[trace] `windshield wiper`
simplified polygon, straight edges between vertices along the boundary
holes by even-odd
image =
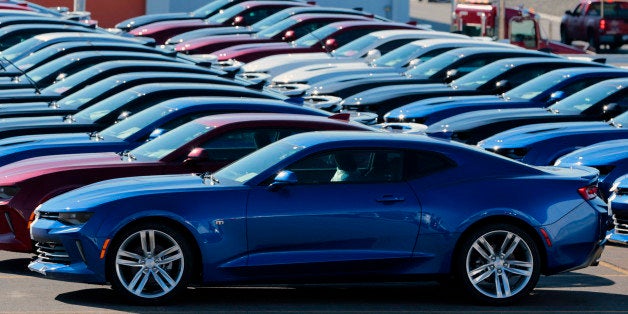
[[[89,134],[91,140],[99,141],[104,140],[104,138],[98,131],[95,131],[90,133]]]
[[[137,159],[133,154],[131,154],[130,150],[126,150],[122,152],[122,158],[126,158],[130,161],[133,161]]]
[[[75,116],[70,114],[65,116],[63,122],[68,123],[72,123],[76,122],[75,118],[73,117]]]
[[[608,123],[614,127],[618,128],[622,128],[624,126],[620,123],[617,123],[614,119],[610,119]]]
[[[6,61],[11,65],[17,69],[29,82],[33,87],[35,89],[35,93],[37,94],[41,94],[41,90],[36,82],[23,70],[16,65],[10,60],[5,57],[2,57],[2,59]],[[19,81],[14,78],[13,81]]]
[[[220,182],[212,173],[206,172],[201,175],[201,176],[203,180],[203,183],[206,184],[209,182],[209,185],[215,185],[220,183]]]
[[[549,111],[551,113],[558,114],[559,112],[559,110],[558,109],[548,108],[547,107],[547,111]]]

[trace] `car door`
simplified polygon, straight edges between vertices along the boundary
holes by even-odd
[[[344,271],[359,271],[378,263],[377,269],[381,270],[398,265],[393,261],[403,261],[411,256],[419,229],[420,205],[415,195],[403,177],[404,152],[396,150],[374,149],[358,150],[336,150],[319,153],[306,157],[284,169],[296,173],[297,183],[274,190],[269,188],[272,178],[252,189],[248,202],[247,227],[249,254],[249,266],[268,266],[291,265],[297,268],[300,274],[319,273],[335,270],[339,267]]]

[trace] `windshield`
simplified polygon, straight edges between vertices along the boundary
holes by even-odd
[[[285,140],[271,144],[252,153],[223,168],[214,175],[219,180],[223,178],[226,179],[243,183],[254,177],[260,173],[276,164],[282,160],[300,151],[306,147],[302,146],[299,146],[292,144]]]
[[[134,115],[101,131],[100,134],[105,137],[111,137],[124,140],[160,118],[166,116],[177,109],[173,108],[169,108],[161,106],[153,106],[141,111]]]
[[[288,29],[292,26],[296,24],[298,21],[297,19],[289,18],[274,24],[275,25],[271,26],[267,27],[267,28],[256,33],[256,37],[259,38],[264,38],[269,39],[282,32]]]
[[[18,60],[13,64],[21,70],[27,70],[33,66],[37,65],[43,61],[60,53],[62,53],[63,49],[64,48],[60,49],[56,47],[48,47],[38,51],[38,52],[25,57]]]
[[[191,12],[190,15],[192,17],[205,18],[215,13],[230,2],[229,0],[215,0]]]
[[[126,90],[103,100],[76,113],[73,117],[76,121],[81,121],[81,123],[94,123],[100,118],[105,116],[115,110],[135,99],[140,97],[144,94],[131,90]]]
[[[225,10],[223,10],[207,19],[206,21],[212,24],[221,24],[230,19],[236,16],[246,9],[246,7],[241,5],[235,5]]]
[[[539,95],[551,87],[555,86],[567,79],[571,77],[562,73],[552,73],[548,73],[533,79],[503,94],[504,98],[509,99],[520,99],[531,100],[535,97]]]
[[[108,91],[121,83],[121,82],[116,79],[106,79],[88,86],[73,93],[57,101],[57,105],[62,109],[79,109],[93,99]],[[44,89],[44,93],[50,89],[54,92],[61,93],[67,87],[54,86],[58,84],[54,84]],[[70,79],[68,79],[60,82],[64,83]],[[74,75],[69,77],[72,78],[77,77]]]
[[[295,45],[301,47],[311,47],[318,43],[322,45],[321,41],[332,34],[337,30],[336,26],[327,25],[318,29],[317,30],[306,35],[293,42]]]
[[[515,66],[511,63],[506,63],[498,62],[489,64],[467,74],[450,83],[453,88],[476,89],[490,80],[511,69]]]
[[[251,29],[256,30],[256,31],[263,30],[280,22],[288,18],[292,15],[291,13],[293,12],[294,8],[290,8],[271,15],[251,25]]]
[[[37,82],[48,76],[52,73],[57,72],[65,67],[70,64],[71,64],[74,58],[68,55],[60,58],[55,59],[41,66],[31,70],[26,73],[31,79]]]
[[[337,57],[355,57],[358,53],[362,53],[377,41],[377,36],[371,35],[365,35],[358,38],[346,44],[332,52],[332,56]]]
[[[44,92],[50,92],[55,93],[62,94],[78,85],[83,83],[89,78],[101,72],[101,69],[95,68],[89,68],[85,69],[66,77],[65,79],[56,82],[43,89]],[[89,85],[89,87],[93,85]]]
[[[612,122],[613,120],[615,126],[619,127],[623,127],[624,125],[628,125],[628,112],[626,112],[612,119]]]
[[[1,56],[6,58],[11,61],[15,60],[16,56],[21,55],[25,52],[28,52],[41,45],[43,41],[37,38],[30,38],[18,44],[16,44],[7,49],[1,52]]]
[[[611,95],[621,90],[614,84],[596,84],[576,93],[560,101],[549,107],[554,111],[563,112],[582,112]]]
[[[411,69],[406,72],[409,76],[416,77],[423,77],[428,78],[442,70],[449,68],[451,64],[452,64],[464,56],[454,52],[446,52],[432,58],[424,63],[422,63]]]
[[[406,44],[387,53],[383,55],[379,58],[374,61],[373,65],[377,67],[401,67],[405,65],[414,58],[421,55],[421,51],[425,50],[425,48],[419,45],[413,44]],[[427,56],[425,60],[419,58],[422,62],[432,58]]]
[[[181,126],[159,137],[136,148],[131,151],[130,154],[138,159],[157,160],[162,158],[169,154],[178,148],[186,144],[196,138],[208,132],[214,128],[212,127],[192,121]]]

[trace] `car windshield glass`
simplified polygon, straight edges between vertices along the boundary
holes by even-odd
[[[161,159],[183,145],[204,134],[213,129],[213,127],[192,121],[174,129],[167,133],[132,150],[130,154],[138,159],[155,160]]]
[[[490,80],[507,71],[513,68],[513,64],[499,62],[489,64],[467,74],[450,83],[453,88],[476,89]]]
[[[207,19],[206,21],[210,23],[211,24],[220,24],[236,16],[246,9],[247,8],[241,5],[234,5],[229,8],[214,15]]]
[[[73,58],[69,55],[53,60],[41,66],[26,72],[31,79],[37,82],[46,77],[52,73],[57,72],[72,63]]]
[[[60,94],[65,92],[80,84],[84,83],[88,79],[102,70],[100,69],[95,69],[87,68],[71,75],[62,80],[58,81],[43,89],[43,93],[56,93]]]
[[[596,84],[576,93],[560,101],[549,107],[554,111],[563,112],[574,112],[572,111],[581,112],[587,109],[611,95],[621,90],[614,84]]]
[[[33,66],[38,64],[45,60],[58,54],[62,52],[64,48],[59,48],[51,46],[40,50],[36,53],[20,59],[13,63],[21,70],[27,70]]]
[[[251,29],[256,30],[256,31],[263,30],[276,24],[286,19],[291,16],[291,12],[293,12],[294,8],[290,8],[271,15],[251,25]]]
[[[193,17],[204,18],[210,15],[215,13],[221,8],[226,5],[231,1],[227,0],[215,0],[191,12],[190,11],[190,16]]]
[[[294,41],[294,45],[301,47],[311,47],[318,43],[322,45],[321,41],[332,34],[337,30],[337,27],[328,25],[320,28],[315,31],[304,36]]]
[[[43,41],[37,38],[30,38],[18,44],[14,45],[7,49],[1,52],[1,56],[13,62],[17,55],[21,55],[25,52],[32,51],[36,47],[37,47],[43,43]]]
[[[542,93],[549,88],[555,86],[571,76],[561,73],[552,73],[548,73],[533,79],[503,94],[504,98],[509,99],[521,99],[530,100]]]
[[[219,180],[224,178],[230,180],[243,183],[249,180],[280,161],[304,149],[305,147],[292,144],[285,140],[283,141],[274,143],[258,150],[255,152],[244,157],[215,173],[215,177]]]
[[[57,105],[62,109],[77,109],[114,87],[121,83],[116,79],[105,79],[77,91],[57,101]],[[44,91],[48,90],[51,87],[44,89]],[[56,84],[50,85],[52,86]],[[56,89],[52,91],[56,91]]]
[[[123,140],[136,133],[160,118],[166,116],[177,109],[173,108],[169,108],[157,105],[159,106],[153,106],[141,111],[134,115],[107,128],[100,132],[100,135],[107,137],[111,137]]]
[[[441,70],[448,68],[452,64],[464,56],[457,53],[451,52],[447,52],[439,55],[425,62],[420,64],[406,72],[409,76],[416,77],[423,77],[428,78],[437,73]]]
[[[369,34],[370,35],[365,35],[354,40],[339,48],[332,52],[333,57],[359,57],[358,54],[365,53],[364,49],[367,49],[377,41],[377,37]]]
[[[406,44],[387,53],[378,58],[372,63],[377,67],[400,67],[405,65],[416,56],[419,56],[424,49],[424,48],[419,45],[411,44]]]
[[[628,112],[624,112],[626,113],[621,114],[611,120],[613,121],[615,126],[619,127],[628,126]]]
[[[93,123],[99,119],[133,100],[142,96],[144,94],[131,90],[127,90],[125,91],[105,99],[76,113],[73,117],[76,121],[80,121],[82,123]]]
[[[287,30],[289,28],[297,23],[298,21],[297,19],[289,18],[282,21],[281,21],[272,26],[270,26],[265,29],[258,32],[255,36],[259,38],[265,38],[269,39],[283,31]]]

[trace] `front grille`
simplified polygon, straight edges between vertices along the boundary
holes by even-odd
[[[622,215],[614,214],[613,216],[613,220],[616,232],[622,234],[628,234],[628,215]]]
[[[628,188],[618,188],[617,192],[615,193],[618,195],[628,195]]]
[[[66,251],[65,247],[61,243],[51,242],[36,242],[36,252],[40,260],[44,262],[63,264],[70,265],[70,260],[69,256]]]
[[[59,217],[59,213],[57,212],[49,212],[39,211],[38,217],[41,219],[58,220]]]

